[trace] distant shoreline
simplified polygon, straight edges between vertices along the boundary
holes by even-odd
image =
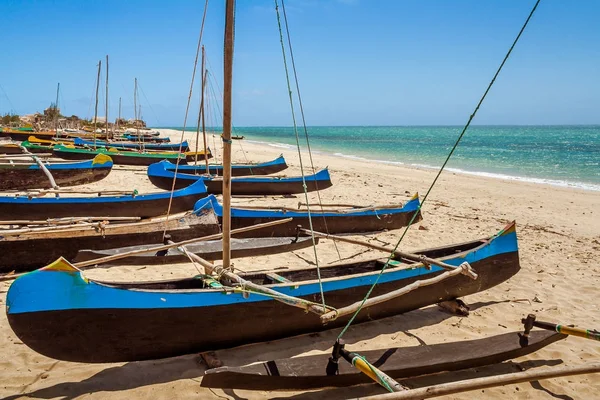
[[[592,125],[566,126],[496,126],[476,125],[467,134],[447,168],[448,171],[461,174],[595,191],[600,191],[600,163],[594,156],[595,151],[600,152],[600,126]],[[309,132],[313,152],[349,159],[430,170],[439,169],[461,128],[457,126],[382,127],[310,127]],[[257,127],[253,128],[236,128],[235,133],[246,137],[246,143],[262,144],[277,148],[288,149],[297,148],[291,127]],[[186,132],[195,132],[195,128],[186,128]]]

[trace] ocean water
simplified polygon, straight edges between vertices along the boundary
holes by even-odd
[[[468,129],[446,168],[455,172],[519,180],[600,191],[600,126],[473,126]],[[431,168],[440,168],[462,128],[457,126],[406,126],[390,127],[353,126],[349,127],[308,127],[311,150],[329,153],[341,157],[365,159],[380,162]],[[249,127],[234,129],[234,134],[245,136],[246,140],[265,143],[277,147],[297,146],[292,127]],[[306,147],[303,129],[299,129],[302,148]]]

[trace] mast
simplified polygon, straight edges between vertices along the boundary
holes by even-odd
[[[108,105],[109,99],[108,101],[109,70],[108,59],[108,55],[106,55],[106,79],[105,100],[105,124],[107,140],[109,137],[109,126],[108,109]]]
[[[223,145],[223,226],[223,268],[230,269],[231,254],[230,249],[231,211],[231,153],[232,91],[233,63],[234,29],[235,0],[226,0],[226,14],[225,27],[224,50],[224,78],[223,101],[223,131],[222,135]]]
[[[208,150],[207,143],[207,138],[205,126],[205,112],[204,95],[208,71],[204,69],[204,74],[202,82],[202,97],[201,101],[202,119],[203,145],[204,143],[204,157],[206,169],[207,173],[209,173]]]
[[[55,136],[58,137],[58,116],[59,118],[58,105],[59,97],[60,81],[57,86],[56,98],[55,105],[55,122],[54,120],[55,126]]]
[[[118,118],[116,122],[116,130],[120,129],[119,128],[119,124],[121,117],[121,97],[119,97],[119,105]]]
[[[207,72],[205,68],[205,49],[202,45],[202,53],[201,76],[201,98],[199,114],[197,128],[196,140],[195,153],[195,165],[197,165],[198,158],[199,136],[200,128],[200,124],[202,124],[203,139],[204,151],[204,157],[206,168],[206,172],[209,172],[208,166],[207,149],[207,141],[205,127],[205,109],[204,102],[205,86],[206,82]]]
[[[94,130],[93,134],[94,140],[94,150],[97,150],[96,141],[97,117],[98,109],[98,101],[99,83],[101,68],[101,61],[100,59],[98,66],[97,80],[96,91],[95,105],[94,124]]]

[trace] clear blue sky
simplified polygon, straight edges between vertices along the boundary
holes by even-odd
[[[531,0],[285,0],[308,125],[415,125],[464,124],[535,2]],[[22,114],[40,111],[54,101],[57,81],[61,83],[60,104],[63,114],[93,117],[93,96],[97,61],[110,55],[110,117],[116,116],[119,96],[123,98],[123,116],[133,117],[133,78],[139,78],[143,117],[153,126],[182,126],[204,0],[114,0],[92,1],[70,0],[1,0],[0,5],[2,54],[0,67],[0,114],[12,111]],[[543,0],[529,26],[475,120],[477,124],[600,124],[600,0]],[[274,4],[271,0],[238,0],[234,73],[234,126],[291,126],[291,121]],[[211,71],[222,88],[222,62],[224,1],[210,0],[204,37]],[[195,91],[189,125],[197,118],[198,90]]]

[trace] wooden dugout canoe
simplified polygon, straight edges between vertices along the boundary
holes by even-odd
[[[115,164],[122,165],[136,165],[147,166],[164,159],[168,159],[176,162],[178,158],[180,163],[187,163],[185,155],[177,152],[151,152],[119,151],[113,148],[109,149],[101,148],[96,149],[78,148],[71,146],[59,145],[54,146],[52,152],[57,157],[69,160],[81,160],[92,159],[98,154],[105,154],[110,156]]]
[[[62,186],[71,186],[85,184],[95,182],[103,179],[111,172],[113,164],[110,157],[99,153],[93,160],[73,163],[53,163],[45,162],[44,165],[52,175],[57,185]],[[4,162],[0,163],[0,190],[12,190],[45,189],[52,188],[48,178],[36,162],[28,161],[23,163],[12,163]]]
[[[306,184],[306,190],[309,192],[325,189],[332,186],[329,172],[326,168],[314,174],[303,177],[270,177],[266,176],[248,177],[236,177],[231,180],[231,195],[284,195],[304,192],[304,181]],[[147,172],[148,177],[153,184],[158,187],[165,190],[171,190],[173,183],[173,179],[176,178],[175,187],[177,188],[186,187],[195,182],[202,180],[207,187],[207,192],[211,194],[222,194],[223,182],[222,178],[208,175],[199,175],[183,173],[177,172],[168,168],[168,162],[164,160],[160,162],[149,166]]]
[[[173,240],[180,241],[191,239],[216,233],[220,231],[217,219],[210,207],[189,212],[174,214],[167,218],[163,216],[129,223],[99,223],[82,226],[73,225],[51,230],[37,229],[22,229],[0,232],[0,273],[7,273],[12,271],[21,272],[30,271],[45,266],[60,257],[73,261],[80,249],[91,249],[98,250],[109,249],[125,245],[133,246],[162,241],[164,231],[171,235]]]
[[[359,351],[357,352],[390,377],[398,379],[484,366],[494,364],[533,353],[557,341],[565,339],[568,335],[547,331],[532,331],[528,346],[521,347],[519,332],[506,333],[481,339],[436,344],[374,350]],[[315,355],[275,360],[238,367],[221,367],[207,370],[200,385],[205,387],[252,390],[305,390],[326,387],[340,387],[373,382],[344,359],[339,359],[339,375],[327,376],[325,372],[330,354]],[[347,350],[351,351],[353,346],[349,344]]]
[[[232,176],[241,176],[266,175],[276,173],[289,168],[282,154],[278,158],[268,162],[252,164],[232,164],[231,168]],[[198,165],[179,165],[177,169],[178,173],[201,175],[208,174],[222,176],[223,174],[223,166],[216,164],[209,164],[208,171],[203,163]],[[169,171],[174,172],[176,167],[176,165],[168,161],[164,164],[164,168]]]
[[[4,141],[0,142],[0,154],[19,154],[23,153],[23,152],[20,146],[20,143],[17,143],[9,141]]]
[[[422,218],[419,208],[420,202],[417,194],[402,206],[356,209],[349,208],[344,210],[328,211],[322,211],[314,206],[311,212],[313,228],[315,231],[326,232],[331,234],[348,233],[360,233],[375,232],[400,228],[406,226],[415,212],[419,213],[413,222],[419,222]],[[236,237],[269,237],[296,236],[298,224],[307,229],[310,225],[307,211],[301,210],[254,208],[232,207],[231,212],[231,224],[233,229],[249,226],[286,218],[294,218],[290,222],[267,228],[259,229],[244,233]],[[217,216],[222,220],[223,208],[214,195],[210,195],[198,201],[195,207],[200,207],[207,202],[211,202]]]
[[[151,193],[139,195],[132,191],[131,195],[85,197],[62,195],[62,197],[34,197],[30,198],[26,195],[12,196],[0,196],[0,221],[17,219],[26,220],[43,220],[49,218],[78,217],[140,217],[144,218],[158,216],[166,213],[171,195],[170,192]],[[172,195],[171,214],[199,208],[194,206],[197,200],[207,195],[204,183],[200,181],[186,188],[174,191]]]
[[[55,135],[55,131],[39,131],[35,132],[31,129],[32,130],[24,130],[5,128],[0,128],[0,137],[9,137],[14,140],[19,141],[24,141],[28,140],[29,136],[33,135],[37,135],[42,138],[51,139]]]
[[[251,238],[241,239],[231,238],[231,258],[238,258],[267,255],[288,252],[312,246],[312,237],[279,237],[277,238]],[[148,265],[182,263],[189,262],[189,258],[175,249],[170,249],[159,254],[153,253],[141,254],[119,259],[101,265]],[[87,261],[146,248],[152,248],[161,245],[157,244],[114,248],[103,250],[80,250],[74,260],[76,262]],[[209,261],[222,259],[222,240],[211,240],[185,246],[187,250]],[[314,239],[318,244],[318,238]]]
[[[162,358],[265,341],[337,327],[345,324],[350,316],[343,316],[324,326],[317,315],[307,313],[262,295],[224,288],[205,288],[204,280],[197,277],[170,281],[127,283],[102,282],[86,279],[82,273],[62,258],[48,266],[15,279],[7,294],[7,316],[12,329],[22,342],[37,352],[55,359],[78,362],[120,362]],[[514,276],[520,270],[516,230],[513,222],[497,234],[483,239],[418,252],[453,265],[468,261],[478,275],[476,281],[459,273],[434,285],[420,287],[408,295],[363,309],[354,322],[362,322],[386,317],[486,290]],[[327,306],[338,308],[360,301],[379,275],[385,260],[372,260],[321,267],[322,287]],[[317,302],[321,301],[316,267],[279,272],[278,283],[271,281],[275,274],[243,273],[242,278],[268,287],[281,293]],[[371,296],[382,295],[416,281],[433,277],[444,271],[434,265],[430,270],[421,264],[403,260],[393,260],[381,277]]]
[[[113,147],[118,149],[121,148],[127,149],[140,150],[143,148],[147,150],[174,151],[178,151],[185,152],[189,151],[189,145],[187,141],[180,143],[148,143],[143,145],[138,142],[122,141],[114,141],[108,142],[100,140],[95,140],[97,141],[86,139],[76,138],[73,143],[78,146],[86,146],[91,147],[96,146],[100,146],[108,148]]]

